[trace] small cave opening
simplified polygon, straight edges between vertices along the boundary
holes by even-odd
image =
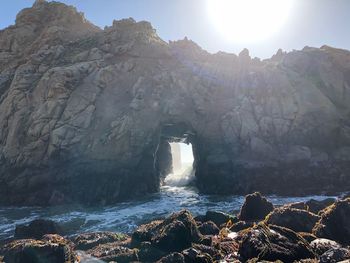
[[[163,126],[155,157],[155,168],[160,180],[160,186],[181,187],[191,185],[195,185],[195,169],[196,165],[195,148],[195,134],[185,125],[167,125]]]

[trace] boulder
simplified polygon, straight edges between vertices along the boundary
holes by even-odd
[[[199,232],[203,235],[216,235],[218,234],[220,230],[217,226],[216,224],[211,221],[206,221],[208,222],[205,222],[198,227]]]
[[[173,253],[172,253],[162,258],[158,261],[156,262],[159,263],[185,263],[185,257],[180,253],[175,252]]]
[[[200,250],[193,248],[189,248],[185,250],[181,253],[184,255],[185,261],[187,263],[210,263],[214,262],[212,257],[209,254],[201,252]]]
[[[291,208],[285,207],[275,209],[266,217],[265,222],[268,224],[276,225],[288,228],[296,232],[311,232],[316,223],[320,218],[320,217],[308,211]]]
[[[321,214],[321,218],[314,227],[313,232],[317,237],[327,238],[339,242],[339,243],[349,245],[350,243],[350,198],[346,198],[348,199],[338,201],[332,205],[323,210]]]
[[[4,258],[5,263],[18,263],[41,262],[60,263],[64,262],[69,263],[74,263],[77,259],[70,242],[61,237],[57,235],[48,235],[44,236],[42,240],[27,239],[17,240],[12,242],[6,245],[3,250]]]
[[[239,219],[243,221],[247,221],[260,220],[264,219],[266,215],[268,215],[273,209],[273,204],[270,202],[258,192],[255,192],[255,193],[247,195],[245,198],[245,202],[241,208],[239,215]]]
[[[253,258],[257,258],[259,260],[266,260],[271,261],[280,260],[283,262],[292,262],[296,260],[311,258],[315,257],[314,253],[308,242],[295,232],[286,228],[272,225],[268,226],[262,223],[252,228],[245,230],[241,232],[241,241],[239,249],[239,254],[242,260],[246,261]]]
[[[300,235],[306,240],[310,243],[314,240],[318,238],[317,237],[311,233],[303,232],[298,232],[299,236]]]
[[[86,251],[86,253],[105,262],[109,262],[113,261],[120,262],[125,262],[125,263],[139,260],[138,255],[138,250],[136,249],[132,249],[122,246],[120,246],[118,242],[116,243],[108,243],[99,245],[91,249]]]
[[[71,239],[74,244],[75,244],[75,248],[79,250],[86,250],[90,249],[99,245],[106,244],[106,243],[119,242],[121,243],[128,240],[129,238],[127,235],[118,233],[110,232],[94,232],[92,233],[86,233],[80,234],[76,236]]]
[[[336,202],[336,199],[334,198],[328,198],[320,201],[312,199],[308,201],[305,203],[307,206],[309,211],[316,214],[320,212],[322,210]]]
[[[322,255],[320,257],[319,262],[322,263],[334,263],[349,259],[350,259],[350,252],[348,249],[342,248],[334,248],[327,251]]]
[[[58,224],[51,220],[40,219],[34,220],[27,225],[17,225],[15,229],[14,239],[41,239],[44,235],[49,234],[57,234],[62,235],[64,234],[62,229]]]
[[[144,242],[151,241],[151,240],[157,233],[157,232],[161,225],[164,221],[162,220],[156,220],[149,223],[141,225],[132,233],[132,246],[136,247],[137,246],[142,242]]]
[[[201,235],[193,218],[191,214],[188,211],[184,210],[173,214],[167,218],[163,221],[156,221],[151,223],[147,225],[144,225],[137,229],[132,235],[132,244],[134,245],[139,243],[145,241],[151,242],[152,245],[161,250],[167,252],[178,252],[191,246],[192,242],[196,242],[199,241],[202,235]]]
[[[139,249],[138,253],[139,259],[141,262],[155,262],[160,259],[166,256],[168,253],[156,247],[150,242],[144,241],[143,243],[142,241],[138,248]]]
[[[322,238],[318,238],[309,243],[317,255],[321,256],[323,254],[327,251],[331,249],[336,249],[341,248],[341,245],[338,243],[332,240]]]
[[[219,227],[224,224],[226,224],[230,221],[233,223],[239,222],[238,221],[237,217],[234,216],[223,212],[215,211],[209,211],[211,210],[207,211],[205,217],[207,221],[211,221],[213,222]]]
[[[252,222],[240,221],[238,222],[233,224],[230,228],[230,230],[234,232],[238,232],[245,229],[252,227],[255,224]]]
[[[297,209],[304,210],[308,210],[308,207],[306,203],[304,202],[296,202],[288,204],[287,204],[282,207],[285,207]]]

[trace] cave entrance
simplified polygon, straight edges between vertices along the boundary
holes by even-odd
[[[195,151],[195,134],[183,124],[172,125],[168,124],[163,126],[161,133],[160,139],[156,154],[155,162],[155,166],[160,179],[160,184],[163,186],[167,186],[180,187],[195,184],[195,166],[196,162]]]

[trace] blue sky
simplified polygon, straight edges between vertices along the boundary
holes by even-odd
[[[196,42],[202,47],[210,52],[223,51],[237,53],[245,47],[249,49],[252,56],[267,58],[274,54],[279,47],[285,50],[300,49],[307,45],[319,47],[325,44],[341,48],[350,49],[350,0],[296,0],[287,22],[280,32],[263,42],[248,44],[240,44],[227,41],[215,28],[208,17],[206,6],[206,0],[62,0],[61,2],[76,6],[78,10],[84,12],[87,19],[101,27],[112,24],[113,19],[132,17],[138,21],[143,20],[150,21],[160,37],[166,41],[182,39],[186,36]],[[16,14],[23,8],[31,6],[34,0],[6,0],[1,3],[0,16],[0,29],[14,23]]]

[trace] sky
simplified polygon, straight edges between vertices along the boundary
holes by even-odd
[[[212,53],[223,51],[238,54],[244,47],[248,48],[252,57],[269,58],[280,48],[287,51],[295,49],[301,49],[305,46],[319,47],[325,44],[339,48],[350,49],[350,0],[294,0],[286,21],[280,30],[266,40],[248,43],[241,43],[229,40],[217,29],[209,17],[206,0],[61,0],[61,2],[76,6],[78,10],[83,12],[89,21],[102,28],[107,25],[111,25],[113,20],[131,17],[138,21],[145,20],[150,21],[160,37],[165,41],[182,39],[186,36],[197,43],[204,49]],[[0,28],[2,29],[14,23],[16,15],[20,10],[33,4],[34,0],[5,0],[1,3],[0,16]]]

